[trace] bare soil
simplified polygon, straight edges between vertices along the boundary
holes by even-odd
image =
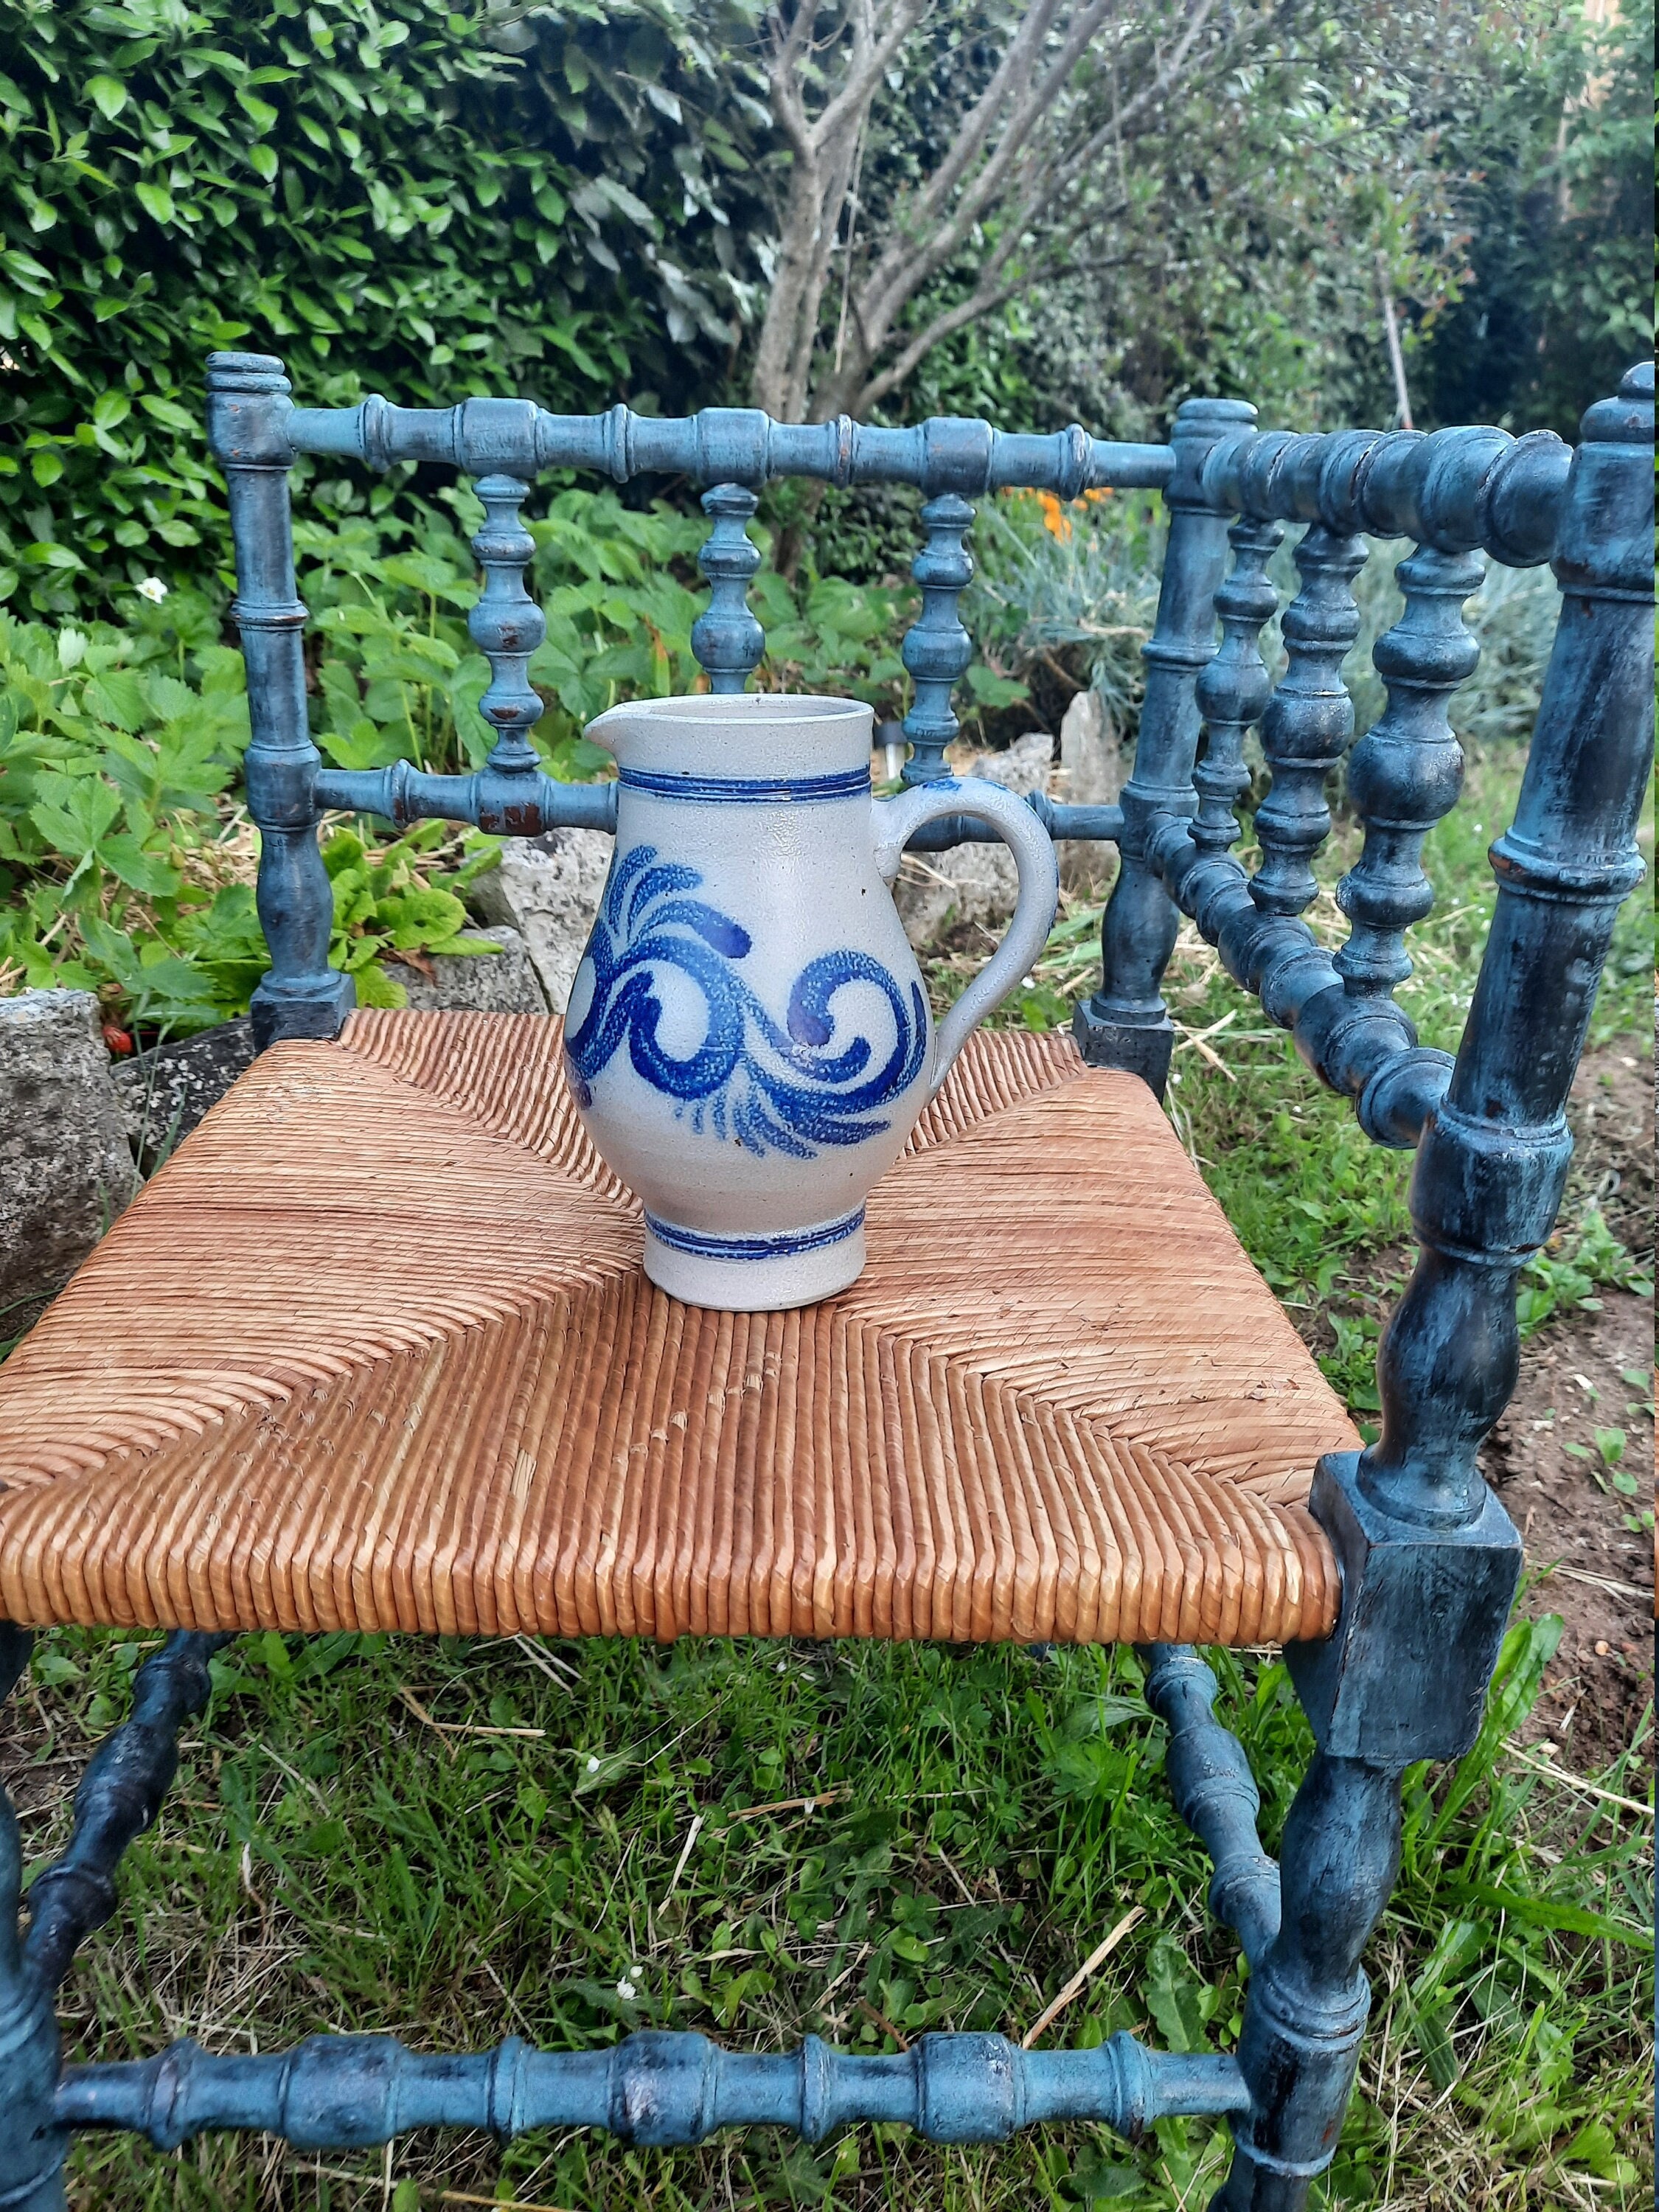
[[[1653,1054],[1633,1036],[1585,1053],[1574,1083],[1567,1112],[1577,1145],[1563,1207],[1563,1219],[1577,1220],[1591,1206],[1599,1206],[1613,1234],[1634,1253],[1652,1257],[1655,1232],[1655,1096]]]
[[[1521,1603],[1534,1615],[1559,1613],[1566,1626],[1527,1735],[1550,1739],[1581,1771],[1599,1769],[1629,1747],[1653,1693],[1655,1547],[1641,1516],[1652,1507],[1654,1319],[1652,1300],[1607,1289],[1598,1307],[1559,1315],[1523,1343],[1518,1389],[1483,1452],[1481,1465],[1524,1537],[1529,1579]],[[1654,1112],[1651,1058],[1630,1037],[1585,1054],[1568,1108],[1577,1146],[1558,1232],[1570,1240],[1588,1211],[1597,1206],[1619,1241],[1651,1263],[1654,1233]],[[1401,1245],[1372,1255],[1364,1288],[1351,1285],[1329,1303],[1382,1318],[1396,1301],[1416,1260],[1415,1248]],[[1328,1308],[1292,1311],[1299,1333],[1316,1353],[1334,1348]],[[1634,1475],[1639,1486],[1635,1495],[1618,1486]],[[1597,1444],[1598,1430],[1617,1463]]]
[[[1627,1747],[1653,1692],[1653,1547],[1639,1520],[1651,1497],[1653,1311],[1650,1301],[1609,1291],[1601,1312],[1580,1315],[1540,1331],[1524,1349],[1521,1384],[1487,1446],[1486,1471],[1523,1536],[1532,1580],[1522,1601],[1532,1613],[1559,1613],[1566,1626],[1528,1734],[1549,1736],[1582,1771],[1601,1767]],[[1610,1467],[1595,1438],[1623,1431],[1622,1455]],[[1615,1486],[1620,1474],[1635,1475],[1642,1486],[1633,1497]]]
[[[1551,1738],[1573,1765],[1589,1771],[1626,1750],[1654,1694],[1654,1540],[1641,1519],[1652,1508],[1654,1322],[1652,1301],[1607,1290],[1599,1311],[1583,1311],[1543,1328],[1525,1346],[1518,1390],[1486,1447],[1486,1472],[1524,1537],[1533,1580],[1522,1601],[1534,1613],[1559,1613],[1566,1626],[1527,1734]],[[1563,1215],[1571,1220],[1598,1206],[1620,1241],[1651,1261],[1654,1231],[1654,1101],[1651,1059],[1622,1039],[1584,1056],[1568,1109],[1577,1145]]]

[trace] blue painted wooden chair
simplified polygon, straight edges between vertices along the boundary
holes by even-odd
[[[70,2130],[135,2128],[164,2148],[209,2128],[264,2129],[302,2147],[376,2143],[433,2123],[516,2130],[592,2124],[644,2144],[685,2143],[740,2122],[816,2138],[860,2118],[902,2120],[945,2141],[997,2140],[1046,2119],[1086,2117],[1128,2131],[1166,2113],[1226,2113],[1237,2141],[1223,2212],[1293,2212],[1334,2154],[1369,2003],[1361,1957],[1397,1863],[1401,1776],[1472,1744],[1522,1563],[1475,1456],[1515,1381],[1515,1291],[1554,1220],[1571,1148],[1563,1118],[1619,902],[1641,874],[1632,838],[1647,776],[1651,698],[1652,368],[1592,408],[1577,452],[1542,432],[1258,434],[1249,407],[1194,400],[1164,447],[1123,446],[951,420],[902,430],[791,425],[745,411],[556,417],[520,401],[472,400],[450,411],[295,407],[279,362],[222,353],[210,368],[210,439],[229,483],[253,736],[248,805],[262,834],[258,906],[272,967],[253,1002],[262,1060],[140,1200],[0,1378],[0,1686],[26,1664],[27,1627],[145,1620],[173,1630],[76,1802],[73,1839],[33,1884],[20,1924],[20,1856],[10,1805],[0,1800],[0,2206],[52,2212]],[[441,1356],[483,1345],[476,1412],[511,1396],[503,1333],[519,1325],[496,1279],[465,1272],[491,1217],[448,1190],[514,1144],[567,1241],[545,1261],[614,1443],[633,1407],[657,1420],[674,1345],[700,1344],[694,1317],[655,1294],[639,1350],[617,1370],[619,1316],[647,1314],[629,1274],[635,1232],[557,1115],[556,1058],[525,1029],[483,1033],[444,1017],[356,1017],[349,982],[327,965],[331,902],[316,828],[324,810],[471,822],[501,834],[606,825],[607,787],[546,778],[529,742],[540,616],[522,586],[532,546],[517,518],[530,483],[549,468],[628,481],[653,471],[708,485],[710,586],[694,646],[717,691],[742,689],[764,650],[744,588],[758,563],[744,526],[765,483],[786,475],[920,485],[927,540],[910,669],[909,781],[947,775],[951,690],[970,658],[957,604],[974,500],[1000,486],[1162,489],[1170,538],[1133,775],[1120,809],[1033,803],[1055,836],[1117,843],[1121,860],[1105,915],[1101,983],[1066,1044],[988,1047],[896,1172],[890,1242],[923,1241],[949,1206],[936,1160],[966,1176],[1015,1134],[1036,1216],[1054,1253],[1021,1246],[1018,1208],[997,1218],[1010,1300],[1045,1267],[1073,1265],[1066,1305],[1093,1335],[1061,1346],[1072,1393],[992,1371],[967,1313],[992,1261],[953,1273],[948,1218],[908,1342],[975,1388],[867,1490],[913,1516],[879,1574],[828,1506],[835,1542],[727,1529],[720,1565],[647,1557],[643,1510],[591,1513],[562,1553],[518,1581],[501,1531],[544,1478],[522,1425],[491,1442],[489,1529],[329,1553],[310,1582],[275,1573],[251,1506],[228,1504],[242,1469],[327,1462],[340,1402],[307,1316],[301,1271],[280,1278],[276,1304],[211,1306],[216,1237],[262,1177],[289,1188],[336,1294],[327,1244],[336,1209],[428,1206],[471,1298]],[[1214,1862],[1214,1912],[1237,1933],[1253,1970],[1236,2055],[1155,2053],[1125,2035],[1093,2051],[1027,2051],[997,2035],[927,2035],[908,2054],[743,2055],[692,2034],[645,2033],[591,2052],[417,2056],[389,2037],[316,2038],[288,2055],[210,2057],[187,2043],[138,2063],[63,2064],[52,2001],[77,1942],[111,1913],[122,1847],[156,1815],[215,1644],[240,1628],[385,1622],[503,1633],[513,1620],[567,1632],[699,1629],[1143,1640],[1150,1698],[1170,1728],[1169,1775]],[[1187,915],[1377,1143],[1417,1150],[1411,1205],[1422,1253],[1380,1353],[1382,1430],[1363,1452],[1200,1193],[1158,1112],[1173,1028],[1159,993],[1181,915]],[[297,453],[447,464],[477,477],[486,515],[473,634],[495,670],[483,709],[498,733],[488,765],[467,778],[323,766],[308,733],[286,472]],[[1405,933],[1429,911],[1425,833],[1456,802],[1462,764],[1447,710],[1477,658],[1461,611],[1485,572],[1551,562],[1563,607],[1516,821],[1492,846],[1496,914],[1456,1059],[1419,1045],[1394,988],[1409,974]],[[1264,1856],[1243,1753],[1212,1712],[1215,1680],[1189,1642],[1280,1640],[1319,1747],[1284,1832],[1282,1866]],[[1089,1268],[1117,1264],[1130,1184],[1157,1188],[1166,1235],[1209,1267],[1230,1328],[1261,1340],[1230,1368],[1200,1299],[1150,1323],[1089,1304]],[[868,1345],[894,1405],[902,1253],[884,1262],[873,1218],[872,1271],[888,1307],[824,1313],[811,1329],[755,1337],[726,1393],[763,1406],[780,1376],[850,1373]],[[1405,538],[1404,614],[1377,647],[1383,717],[1349,755],[1352,712],[1340,678],[1365,534]],[[351,1389],[373,1365],[382,1429],[403,1422],[434,1485],[458,1446],[398,1362],[436,1357],[404,1310],[387,1308]],[[1344,757],[1365,843],[1338,896],[1352,928],[1334,959],[1302,920]],[[1273,788],[1255,817],[1262,860],[1252,875],[1232,859],[1246,732],[1259,723]],[[1258,639],[1276,604],[1266,568],[1287,525],[1306,525],[1272,687]],[[923,1478],[944,1469],[966,1501],[953,1560],[920,1543]],[[751,1506],[785,1431],[711,1462]],[[1136,1389],[1098,1407],[1100,1342],[1129,1344]],[[599,1452],[550,1442],[566,1488],[601,1481]],[[1195,1354],[1232,1377],[1210,1400],[1178,1378]],[[549,1373],[545,1343],[514,1338],[514,1374]],[[355,1143],[381,1180],[354,1197]],[[1280,1463],[1245,1405],[1267,1403]]]

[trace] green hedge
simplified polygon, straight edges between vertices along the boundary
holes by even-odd
[[[433,0],[0,0],[0,599],[37,616],[108,611],[117,592],[152,574],[175,583],[210,575],[224,539],[219,493],[200,439],[203,359],[212,347],[239,344],[282,352],[309,398],[337,403],[376,383],[408,402],[447,404],[471,390],[531,389],[549,405],[586,410],[696,367],[696,349],[726,336],[702,295],[691,346],[656,256],[612,252],[606,230],[653,240],[675,223],[714,226],[690,189],[702,155],[671,87],[678,56],[668,31],[627,10],[573,11],[562,46],[524,60],[493,47],[489,13]]]

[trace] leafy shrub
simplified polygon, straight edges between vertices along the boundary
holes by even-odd
[[[1138,713],[1143,683],[1141,651],[1155,621],[1164,535],[1161,502],[1134,494],[1097,494],[1067,507],[1048,495],[1016,493],[985,503],[975,526],[975,549],[980,571],[964,599],[964,617],[975,637],[986,639],[1000,658],[1024,676],[1039,661],[1061,657],[1072,676],[1101,692],[1113,723],[1124,728]]]
[[[450,404],[467,392],[531,388],[550,407],[596,408],[642,386],[716,377],[731,337],[700,291],[655,246],[665,233],[719,230],[707,127],[696,133],[673,91],[676,16],[658,22],[637,9],[574,10],[562,32],[560,78],[499,50],[493,12],[434,0],[0,0],[0,594],[42,616],[112,611],[112,599],[149,574],[204,585],[226,556],[222,491],[201,439],[204,359],[212,347],[246,344],[283,353],[311,401],[343,403],[376,380],[405,404]],[[629,279],[608,239],[620,229],[634,240]]]
[[[52,626],[0,616],[0,989],[58,984],[98,991],[112,1021],[146,1030],[198,1028],[241,1011],[268,962],[252,901],[258,840],[232,792],[249,730],[241,655],[223,640],[217,600],[157,582],[119,602],[120,622]],[[483,518],[474,495],[459,488],[416,513],[417,536],[385,511],[295,526],[301,591],[314,613],[312,724],[320,750],[336,765],[363,769],[405,757],[441,772],[478,764],[492,739],[477,707],[489,675],[465,628],[477,578],[466,537]],[[665,506],[633,511],[608,490],[559,492],[529,529],[538,546],[530,576],[549,629],[529,671],[547,706],[534,737],[549,772],[567,781],[592,775],[610,757],[581,738],[582,725],[621,697],[690,691],[703,682],[689,636],[707,598],[692,562],[706,526]],[[354,975],[363,1003],[401,1004],[402,988],[383,967],[388,955],[451,951],[465,915],[459,893],[496,854],[495,841],[427,823],[392,841],[368,825],[336,825],[323,841],[336,902],[333,962]],[[775,686],[851,692],[889,711],[900,703],[897,641],[913,604],[904,596],[810,576],[795,590],[768,570],[753,592],[771,647],[761,679]]]
[[[1165,531],[1160,503],[1148,495],[1105,494],[1066,507],[1048,495],[1006,494],[981,507],[972,542],[979,573],[964,597],[964,618],[977,641],[1018,676],[1030,680],[1041,662],[1060,660],[1072,684],[1080,681],[1101,692],[1113,726],[1132,735],[1145,683],[1141,649],[1154,624]],[[1481,644],[1481,660],[1452,702],[1452,717],[1460,738],[1479,746],[1498,739],[1528,739],[1553,635],[1559,594],[1548,568],[1515,571],[1493,563],[1464,612]],[[1404,605],[1395,572],[1408,548],[1401,543],[1367,540],[1368,558],[1354,585],[1361,630],[1345,666],[1360,734],[1381,715],[1387,696],[1370,657],[1376,641],[1399,617]],[[1284,603],[1299,588],[1291,532],[1272,562],[1270,573]],[[1262,633],[1262,651],[1276,677],[1285,665],[1277,615]]]

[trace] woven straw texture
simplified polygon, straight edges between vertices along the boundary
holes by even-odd
[[[1339,1405],[1236,1241],[1148,1090],[1130,1075],[1085,1070],[1069,1040],[980,1033],[869,1206],[869,1266],[849,1291],[802,1312],[737,1316],[678,1305],[644,1279],[638,1207],[592,1151],[564,1090],[557,1024],[530,1016],[359,1012],[337,1043],[287,1043],[267,1051],[150,1183],[0,1374],[0,1612],[17,1622],[678,1637],[681,1633],[1252,1643],[1328,1633],[1338,1594],[1330,1547],[1302,1504],[1316,1455],[1356,1442]]]

